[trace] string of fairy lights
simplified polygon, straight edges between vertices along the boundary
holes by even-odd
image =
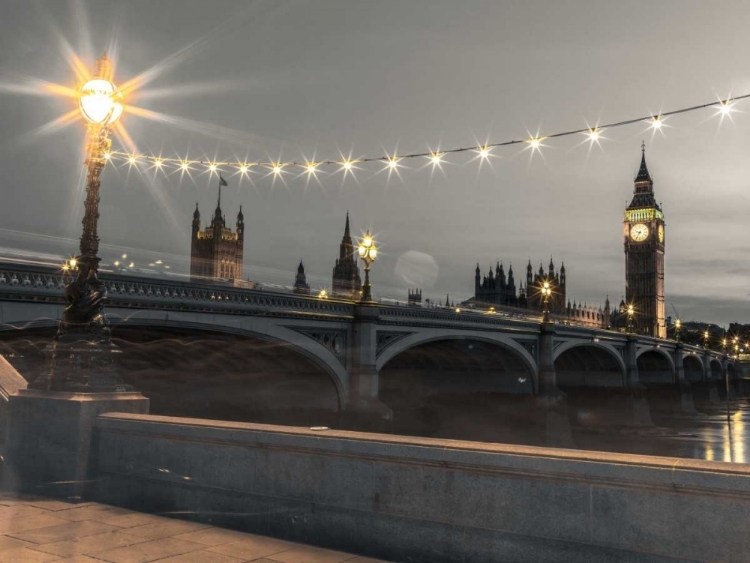
[[[123,151],[111,151],[105,154],[105,160],[131,165],[145,164],[155,169],[187,172],[200,171],[212,173],[233,172],[248,177],[251,171],[265,171],[266,176],[279,176],[292,169],[311,176],[326,168],[336,167],[335,172],[352,173],[361,165],[371,163],[382,163],[388,171],[398,171],[404,161],[415,159],[427,159],[427,165],[432,164],[433,168],[447,162],[448,156],[456,154],[474,154],[473,160],[486,161],[493,155],[493,150],[514,145],[525,145],[533,151],[540,151],[545,141],[569,136],[585,135],[591,144],[601,142],[605,131],[638,123],[645,123],[654,130],[661,130],[666,119],[672,116],[713,108],[722,119],[730,115],[736,103],[750,98],[750,93],[724,99],[645,116],[627,119],[605,124],[516,139],[435,151],[386,154],[378,157],[329,159],[314,161],[253,161],[194,159],[135,153]]]

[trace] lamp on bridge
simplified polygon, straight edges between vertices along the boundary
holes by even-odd
[[[111,63],[105,52],[97,61],[96,76],[82,85],[78,98],[81,115],[87,123],[87,137],[86,156],[87,176],[82,235],[80,239],[80,254],[67,262],[68,270],[75,272],[73,281],[64,289],[66,304],[53,345],[47,349],[52,358],[51,369],[32,384],[39,389],[73,391],[125,391],[129,389],[122,381],[114,368],[114,357],[119,352],[110,340],[110,329],[104,310],[104,302],[107,297],[106,285],[98,278],[99,250],[98,226],[101,174],[110,156],[110,127],[116,123],[123,110],[123,95],[111,80],[112,74]]]
[[[679,318],[675,320],[675,340],[680,343],[681,331],[681,321]]]
[[[542,284],[541,291],[543,299],[543,323],[550,323],[549,312],[549,300],[551,296],[552,292],[551,283],[546,279]]]
[[[704,344],[704,348],[708,349],[709,348],[709,344],[710,334],[708,330],[705,330],[703,334]]]
[[[360,257],[365,263],[365,280],[362,287],[362,293],[361,302],[372,302],[371,287],[369,278],[370,264],[375,261],[378,252],[376,244],[372,236],[368,230],[364,237],[360,241],[358,247],[358,253]]]
[[[626,314],[627,312],[627,325],[626,332],[630,333],[634,333],[634,321],[635,309],[633,303],[627,305]]]

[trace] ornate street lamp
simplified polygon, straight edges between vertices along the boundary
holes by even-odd
[[[633,304],[628,304],[626,309],[627,317],[627,326],[626,330],[629,334],[634,332],[634,321],[635,309]]]
[[[111,64],[105,52],[98,60],[96,76],[81,87],[79,98],[79,109],[87,124],[87,145],[86,150],[87,180],[82,234],[80,240],[80,254],[68,262],[69,269],[76,274],[73,281],[64,290],[66,305],[53,346],[49,350],[52,357],[52,367],[49,373],[35,382],[34,387],[54,390],[77,391],[126,391],[130,387],[123,384],[114,366],[114,357],[120,351],[110,342],[110,329],[104,310],[104,302],[107,297],[106,285],[97,276],[100,259],[97,254],[99,247],[98,226],[101,174],[108,160],[111,143],[109,138],[110,128],[123,112],[123,95],[111,81]]]
[[[707,349],[709,348],[709,344],[710,334],[708,330],[707,330],[703,332],[704,344],[704,348]]]
[[[360,257],[365,263],[365,280],[362,289],[362,293],[361,302],[372,302],[371,287],[369,279],[370,264],[375,261],[377,254],[377,247],[373,238],[368,230],[365,236],[360,241],[358,247],[358,253]]]
[[[680,343],[681,331],[681,321],[678,317],[675,322],[675,340]]]
[[[542,284],[541,291],[543,299],[543,323],[550,323],[549,312],[549,299],[552,293],[551,285],[549,281],[545,280]]]

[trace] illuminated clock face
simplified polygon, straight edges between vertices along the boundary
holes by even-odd
[[[664,241],[664,227],[663,225],[659,225],[658,230],[658,238],[659,242],[663,243]]]
[[[637,242],[641,242],[646,240],[649,235],[649,229],[645,224],[639,223],[632,226],[630,230],[630,236],[633,241]]]

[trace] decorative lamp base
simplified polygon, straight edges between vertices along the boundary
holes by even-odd
[[[83,393],[115,393],[132,391],[132,386],[125,384],[117,368],[117,361],[122,351],[110,341],[87,340],[76,334],[65,334],[57,338],[44,352],[49,358],[48,363],[49,369],[29,385],[29,389]]]

